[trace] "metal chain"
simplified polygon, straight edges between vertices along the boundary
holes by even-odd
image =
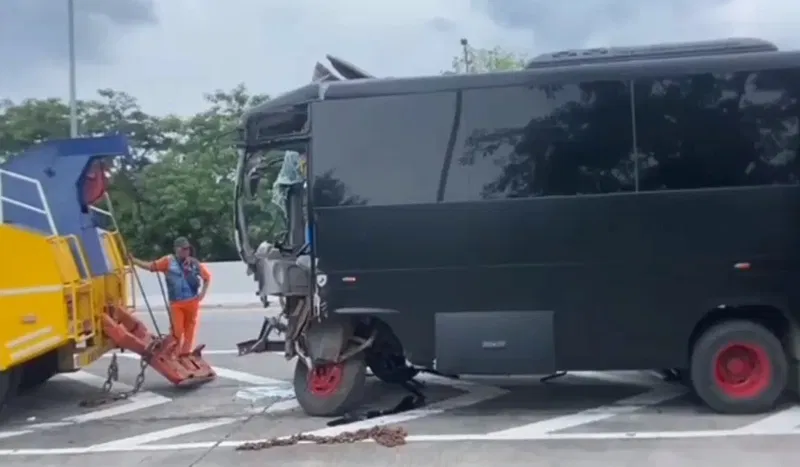
[[[140,359],[140,370],[135,379],[135,383],[130,391],[115,393],[111,393],[114,383],[119,380],[119,369],[117,353],[113,353],[107,372],[107,377],[102,387],[102,394],[99,398],[85,400],[80,402],[79,406],[90,408],[118,401],[125,400],[140,392],[144,384],[146,371],[149,365],[148,361],[144,357]]]
[[[113,353],[110,363],[107,370],[107,377],[102,387],[103,393],[109,393],[112,388],[113,384],[118,381],[119,377],[118,357],[116,353]]]
[[[375,426],[371,428],[345,432],[336,435],[322,436],[306,434],[302,433],[287,437],[275,437],[263,441],[243,443],[234,448],[238,451],[258,451],[275,447],[295,445],[299,443],[310,443],[326,445],[335,444],[349,444],[372,439],[377,444],[387,447],[396,447],[406,444],[407,432],[403,427],[397,427]]]
[[[145,380],[145,372],[149,365],[148,361],[144,358],[140,358],[140,371],[137,376],[133,388],[130,392],[130,396],[131,395],[138,393],[141,389],[144,384]]]

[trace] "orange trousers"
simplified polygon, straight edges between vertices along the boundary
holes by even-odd
[[[170,307],[172,332],[178,342],[179,353],[184,354],[189,354],[194,350],[198,326],[200,302],[197,299],[188,300],[171,303]]]

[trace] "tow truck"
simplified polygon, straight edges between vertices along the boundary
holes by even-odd
[[[74,372],[93,364],[104,355],[118,348],[141,355],[140,387],[146,368],[150,367],[177,386],[198,386],[215,378],[214,372],[201,355],[178,355],[176,341],[168,331],[159,330],[149,303],[144,303],[156,330],[155,334],[149,330],[131,298],[138,276],[130,263],[125,241],[116,223],[108,190],[113,159],[130,157],[129,142],[123,134],[43,142],[12,158],[0,166],[0,344],[0,407],[5,407],[19,394],[46,381],[58,373]],[[123,399],[110,393],[113,382],[111,376],[104,387],[106,400]],[[111,365],[116,366],[116,358],[111,358]]]

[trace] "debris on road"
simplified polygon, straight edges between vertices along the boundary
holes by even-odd
[[[392,427],[376,426],[371,428],[345,432],[336,435],[324,436],[305,434],[301,433],[287,437],[276,437],[261,441],[244,443],[236,447],[236,451],[258,451],[275,447],[295,445],[301,443],[312,443],[321,445],[344,444],[349,444],[364,441],[370,439],[381,446],[390,447],[396,447],[406,444],[407,432],[403,427]]]

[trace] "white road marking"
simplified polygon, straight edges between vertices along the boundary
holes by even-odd
[[[73,425],[75,423],[69,422],[65,422],[50,422],[34,423],[26,426],[27,428],[32,429],[46,429],[59,428]]]
[[[156,442],[175,437],[189,434],[234,423],[245,418],[222,417],[214,420],[187,424],[134,436],[115,440],[109,442],[93,445],[88,448],[94,450],[123,449],[136,447],[144,444]]]
[[[243,383],[260,386],[279,385],[285,385],[288,384],[284,381],[272,378],[260,376],[236,370],[219,367],[212,367],[218,377],[234,380]]]
[[[639,395],[622,399],[610,404],[589,409],[574,413],[504,430],[494,432],[487,434],[499,439],[516,440],[539,439],[539,437],[559,431],[608,419],[620,415],[630,414],[645,407],[655,405],[682,396],[687,392],[685,388],[673,386],[661,386]]]
[[[251,405],[247,412],[253,414],[273,414],[295,410],[299,408],[299,404],[295,397],[291,383],[284,382],[278,385],[247,387],[237,392],[235,396],[238,399],[249,401]],[[269,400],[273,403],[269,405],[255,405],[265,400]]]
[[[286,381],[252,374],[236,370],[220,367],[212,367],[219,377],[229,379],[250,385],[265,386],[270,386],[275,385],[284,386],[288,384]],[[257,408],[249,412],[271,414],[295,410],[299,407],[299,403],[294,399],[277,402],[266,408]],[[133,359],[140,359],[138,354],[124,353],[118,356]]]
[[[795,421],[800,419],[800,408],[791,408],[768,417],[760,422],[735,430],[643,432],[558,433],[554,431],[590,423],[618,415],[628,414],[645,406],[656,404],[684,394],[685,390],[679,386],[659,385],[649,392],[621,400],[609,405],[509,430],[482,434],[413,435],[408,438],[408,442],[434,442],[536,440],[610,440],[708,438],[739,436],[775,436],[800,435]],[[232,448],[249,441],[222,441],[214,440],[197,442],[168,444],[146,444],[235,422],[237,418],[221,418],[210,421],[189,424],[87,447],[44,449],[0,449],[0,456],[49,455],[74,455],[104,452],[131,452],[172,451],[206,449],[216,446]],[[425,375],[424,380],[450,386],[467,392],[466,394],[432,404],[423,409],[374,419],[338,427],[327,428],[310,433],[320,435],[329,435],[360,428],[399,423],[479,403],[509,393],[505,389],[463,381]],[[221,369],[220,376],[251,384],[266,385],[285,382],[233,370]],[[607,380],[611,382],[625,383],[629,378],[602,374],[579,374],[578,376]],[[290,405],[297,404],[296,399],[277,403]]]
[[[77,382],[96,387],[101,389],[107,378],[105,378],[83,370],[73,372],[60,374],[54,377],[54,379],[68,379]],[[114,388],[121,391],[129,391],[133,389],[133,387],[123,382],[116,381],[114,384]]]
[[[264,411],[265,414],[273,414],[282,412],[286,412],[296,410],[300,408],[299,403],[296,399],[290,399],[277,402],[266,408]]]
[[[91,454],[105,452],[152,452],[202,450],[214,447],[219,448],[234,448],[244,443],[261,441],[257,440],[225,441],[212,440],[198,442],[167,444],[143,444],[138,446],[101,448],[95,447],[85,447],[42,449],[38,448],[26,449],[0,449],[0,457],[17,456],[33,456],[74,455]],[[736,430],[706,430],[702,431],[633,432],[579,433],[557,434],[545,434],[529,440],[544,441],[573,440],[611,440],[676,439],[721,438],[751,436],[800,436],[800,430],[782,432],[751,434],[740,432]],[[470,441],[487,442],[508,441],[485,434],[450,434],[448,435],[410,435],[407,439],[408,443],[421,442],[463,442]],[[361,443],[371,443],[371,440],[366,440]],[[310,444],[304,442],[300,444]]]
[[[0,439],[4,439],[29,434],[34,432],[34,430],[21,430],[17,431],[12,431],[0,432]]]
[[[287,381],[252,374],[236,370],[220,367],[212,367],[219,377],[229,379],[250,385],[265,386],[284,386],[288,385]],[[271,414],[295,410],[299,407],[299,403],[294,399],[277,402],[266,408],[258,408],[249,412],[256,411],[260,413]],[[118,356],[133,359],[138,359],[141,357],[137,354],[125,353]]]
[[[286,381],[257,375],[227,368],[212,366],[218,377],[234,380],[243,383],[260,386],[279,385],[286,385]],[[139,355],[131,353],[121,353],[117,356],[130,359],[140,359]]]
[[[586,378],[601,381],[612,384],[635,385],[645,385],[649,387],[658,387],[667,385],[662,378],[652,373],[644,371],[577,371],[575,372],[569,372],[568,375],[580,378]]]
[[[767,434],[779,432],[791,431],[800,428],[800,406],[792,406],[760,420],[735,430],[744,434]]]
[[[63,420],[65,420],[78,424],[105,419],[130,413],[150,408],[170,402],[171,399],[149,392],[142,392],[129,398],[126,403],[100,410],[94,411],[84,414],[68,417]]]
[[[143,391],[129,398],[125,404],[121,404],[75,416],[65,418],[64,421],[74,423],[84,423],[90,421],[94,421],[121,415],[141,410],[171,402],[172,399],[147,391]],[[105,378],[93,374],[85,371],[80,371],[73,373],[67,373],[62,376],[72,380],[95,386],[101,386],[105,382]],[[121,382],[115,382],[114,387],[117,391],[130,391],[133,387]]]
[[[93,421],[101,420],[146,409],[171,402],[171,399],[154,393],[145,391],[131,397],[124,403],[63,418],[61,421],[55,422],[36,423],[20,426],[21,430],[0,432],[0,439],[4,439],[29,434],[36,431],[57,428],[62,428]],[[68,379],[96,387],[101,387],[105,379],[85,371],[62,374],[55,377]],[[133,388],[123,383],[118,382],[114,385],[118,390],[127,391]]]
[[[404,422],[432,415],[440,414],[446,411],[473,405],[499,397],[508,393],[505,389],[492,386],[481,385],[469,382],[431,375],[420,375],[419,379],[431,383],[449,386],[467,393],[430,404],[424,408],[376,418],[334,427],[330,427],[310,432],[311,435],[324,436],[332,436],[345,432]]]

